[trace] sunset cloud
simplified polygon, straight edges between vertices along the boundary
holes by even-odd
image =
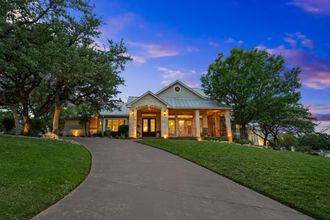
[[[134,61],[140,63],[145,63],[148,59],[153,58],[167,57],[171,56],[175,56],[179,54],[179,50],[172,44],[164,44],[160,43],[160,44],[149,43],[133,42],[131,41],[127,44],[131,47],[136,51],[133,55],[131,55]]]
[[[266,50],[272,54],[277,54],[282,55],[285,59],[287,64],[291,67],[299,67],[302,72],[301,76],[303,84],[308,87],[314,89],[320,90],[321,89],[326,89],[330,88],[330,60],[324,60],[317,57],[314,53],[308,52],[302,49],[296,48],[289,49],[281,45],[275,48],[271,48],[260,45],[257,48]]]
[[[290,2],[289,1],[289,5],[293,5],[309,13],[316,14],[323,14],[330,15],[330,1],[328,0],[294,0]]]
[[[199,79],[201,75],[202,74],[198,73],[194,70],[187,71],[185,70],[172,69],[160,66],[157,69],[158,71],[162,73],[163,79],[161,82],[163,85],[167,85],[171,83],[176,80],[180,80],[187,84],[188,86],[193,87],[197,87],[200,85],[200,81]]]

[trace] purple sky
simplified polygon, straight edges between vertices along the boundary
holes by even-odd
[[[123,39],[128,48],[128,53],[134,60],[128,64],[126,69],[122,74],[125,80],[125,86],[119,88],[123,93],[119,96],[125,101],[129,95],[140,95],[148,90],[155,92],[173,81],[178,79],[193,87],[200,87],[200,75],[206,72],[209,64],[213,62],[219,52],[227,55],[232,48],[237,47],[248,49],[256,47],[265,49],[274,54],[281,54],[286,60],[289,67],[299,66],[302,71],[301,77],[303,85],[301,89],[303,105],[310,106],[311,111],[321,121],[318,130],[330,127],[330,0],[281,0],[271,1],[251,0],[219,1],[213,0],[199,1],[149,1],[145,0],[135,1],[130,0],[120,1],[95,0],[96,13],[103,17],[104,23],[100,30],[102,34],[98,40],[99,44],[105,44],[107,38],[117,41]]]

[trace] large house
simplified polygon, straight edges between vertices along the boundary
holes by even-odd
[[[102,111],[95,117],[91,119],[89,128],[91,133],[111,131],[116,132],[119,126],[125,124],[129,125],[129,137],[133,138],[148,137],[161,137],[165,138],[172,137],[195,137],[199,139],[207,137],[227,137],[229,142],[232,142],[232,134],[230,118],[231,107],[210,99],[202,90],[190,87],[179,81],[176,81],[155,93],[148,91],[140,96],[130,96],[126,103],[120,104],[119,108],[112,111]],[[77,119],[65,120],[65,133],[77,136],[84,134],[84,129]]]

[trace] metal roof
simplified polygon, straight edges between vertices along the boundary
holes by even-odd
[[[223,109],[226,108],[230,108],[230,107],[224,104],[208,99],[197,99],[181,98],[163,97],[163,101],[164,99],[168,104],[169,102],[169,108],[187,108],[206,109],[210,109],[219,108]]]
[[[117,116],[129,116],[129,111],[126,105],[128,105],[138,99],[139,99],[148,94],[152,95],[166,103],[168,108],[187,109],[230,109],[230,106],[210,99],[201,89],[197,88],[191,88],[179,81],[176,81],[170,85],[172,85],[175,83],[179,83],[183,85],[189,89],[189,90],[198,95],[198,97],[194,98],[184,98],[164,97],[160,98],[156,95],[165,90],[168,86],[161,90],[155,94],[149,91],[140,96],[129,96],[126,103],[121,103],[118,105],[119,109],[115,109],[112,111],[102,111],[99,113],[100,115]]]
[[[99,113],[100,115],[115,116],[125,116],[129,115],[129,113],[128,109],[126,105],[126,103],[121,103],[119,104],[118,105],[118,109],[114,109],[111,111],[104,110]]]

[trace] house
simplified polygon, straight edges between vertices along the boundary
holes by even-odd
[[[232,142],[232,134],[230,118],[231,107],[210,99],[202,90],[190,87],[179,81],[175,81],[162,89],[156,93],[148,91],[140,96],[129,96],[127,103],[123,103],[117,107],[119,108],[112,111],[102,111],[95,117],[91,119],[90,133],[95,133],[98,131],[104,132],[108,130],[114,132],[118,131],[118,127],[125,124],[129,126],[129,137],[133,138],[148,137],[161,137],[165,138],[172,137],[195,137],[199,139],[207,137],[227,137],[229,142]],[[76,119],[72,119],[65,122],[65,133],[77,136],[83,135],[84,130]]]

